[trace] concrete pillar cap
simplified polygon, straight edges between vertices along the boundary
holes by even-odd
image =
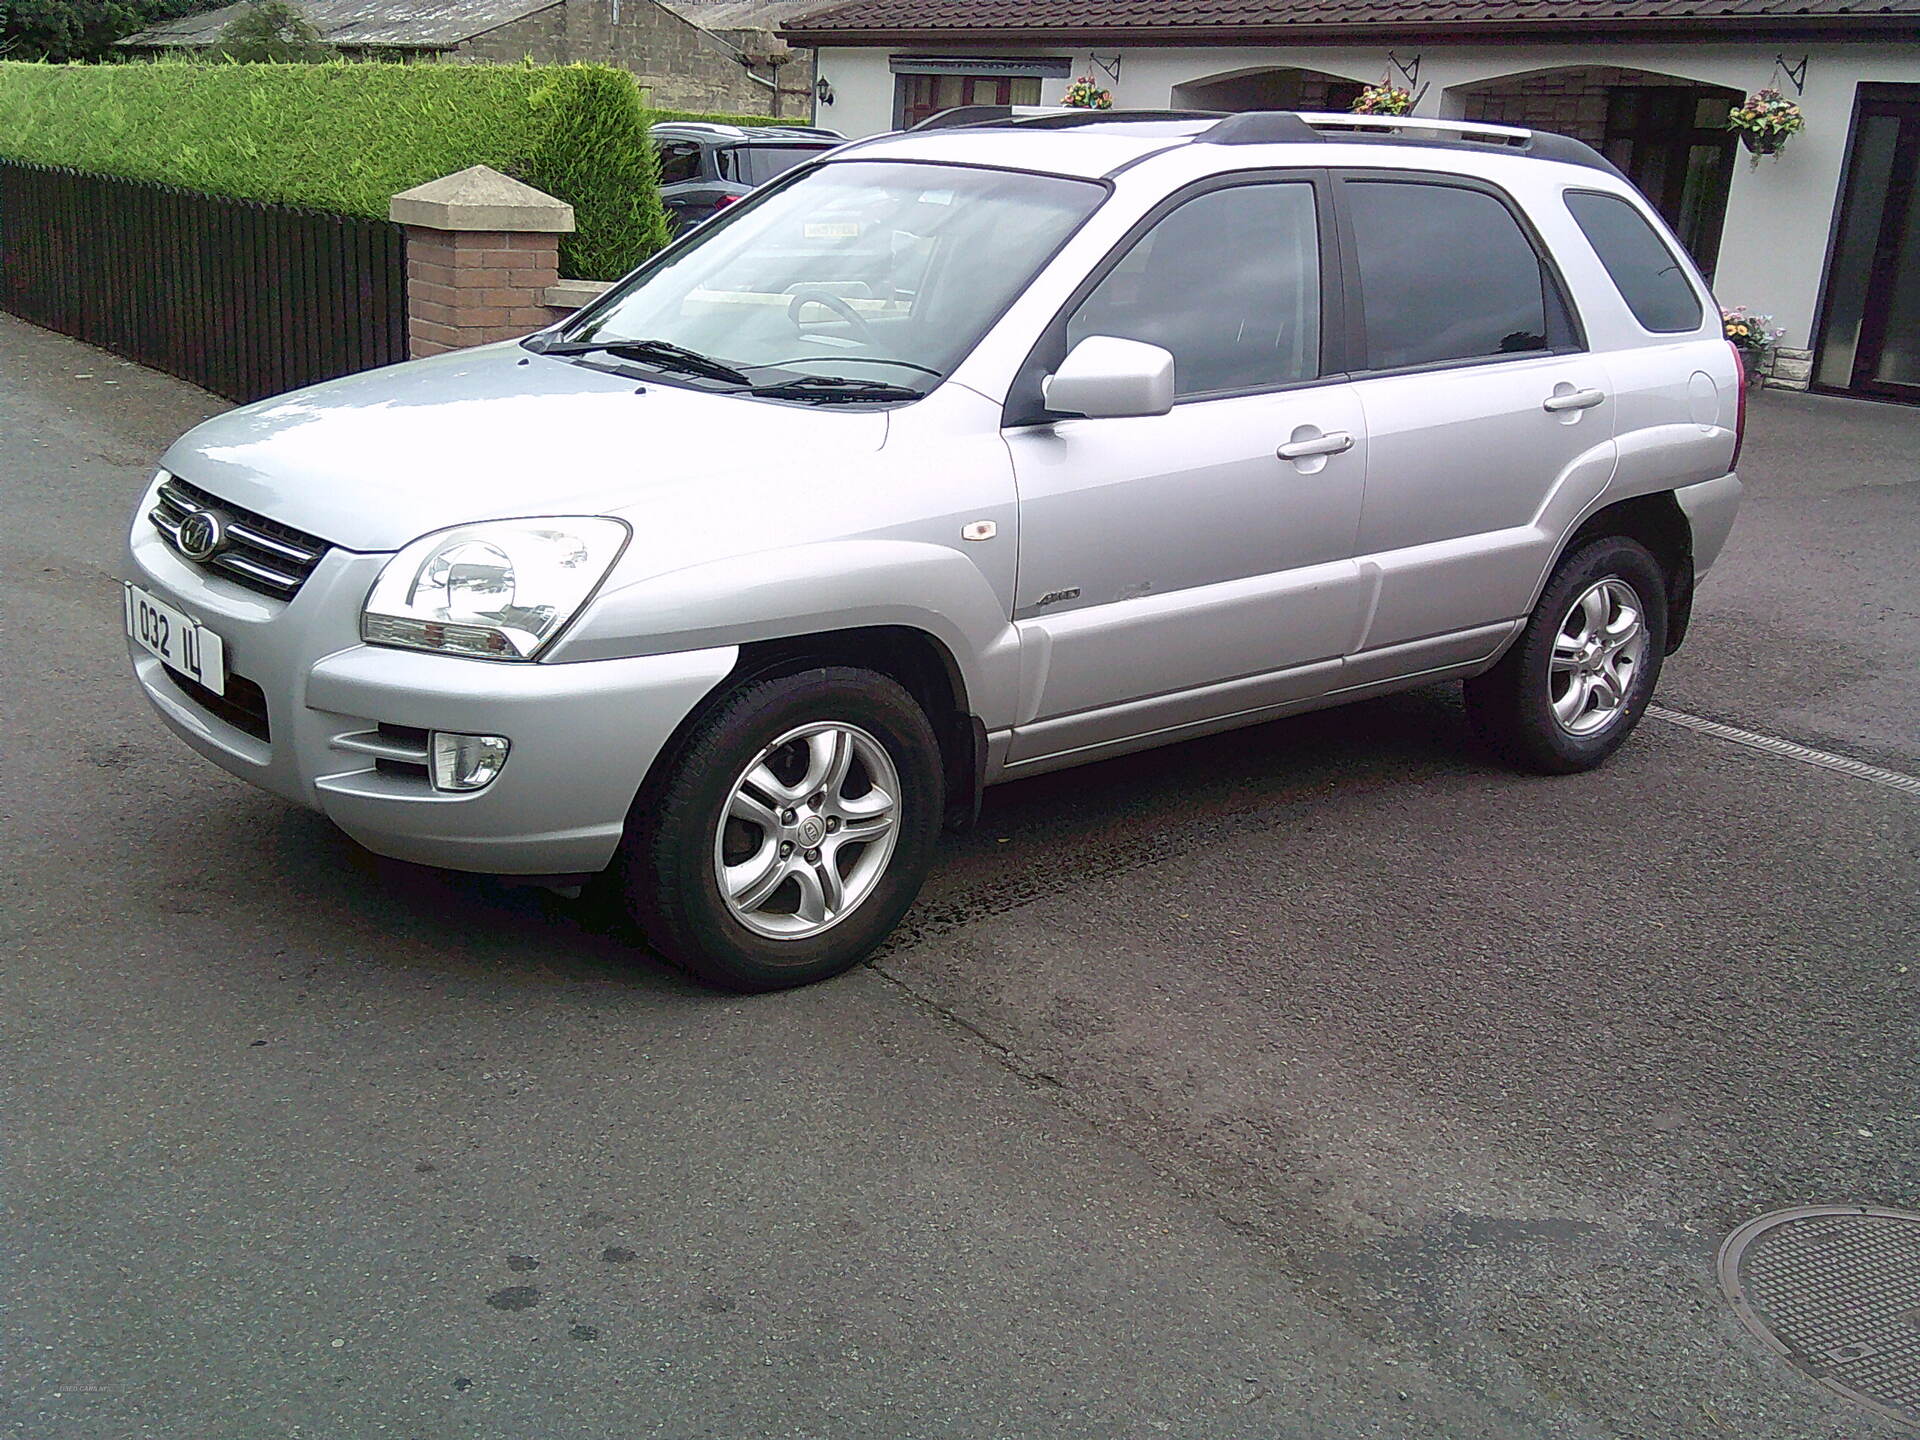
[[[443,231],[530,232],[568,233],[576,229],[572,206],[482,164],[405,190],[391,197],[389,215],[393,222]]]

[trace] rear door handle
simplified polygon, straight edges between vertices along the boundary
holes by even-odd
[[[1340,454],[1352,448],[1354,444],[1353,435],[1344,431],[1332,431],[1311,438],[1298,440],[1279,446],[1276,452],[1278,458],[1291,461]]]
[[[1545,411],[1553,413],[1590,408],[1601,404],[1606,398],[1605,392],[1597,389],[1585,388],[1552,394],[1541,403]]]

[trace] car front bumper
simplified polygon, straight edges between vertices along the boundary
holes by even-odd
[[[129,539],[126,576],[221,635],[229,672],[260,687],[265,723],[222,716],[145,650],[128,642],[136,677],[161,717],[189,745],[231,773],[326,815],[355,840],[378,853],[437,867],[509,875],[559,875],[599,871],[611,861],[637,789],[674,731],[733,666],[738,652],[731,646],[647,657],[568,663],[499,663],[365,645],[358,635],[361,606],[387,555],[330,550],[291,601],[270,600],[192,566],[160,540],[141,508]],[[436,730],[506,736],[512,746],[500,774],[484,789],[462,793],[436,791],[423,765],[406,761],[409,735]],[[385,760],[359,746],[390,750]]]

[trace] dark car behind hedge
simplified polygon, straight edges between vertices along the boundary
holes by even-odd
[[[746,127],[704,122],[663,122],[654,126],[651,133],[659,155],[661,196],[674,232],[703,221],[767,181],[844,142],[844,137],[830,130],[787,126]]]

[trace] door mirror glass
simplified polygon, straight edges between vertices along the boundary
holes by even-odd
[[[1171,411],[1174,398],[1174,356],[1161,346],[1109,336],[1093,335],[1078,342],[1055,373],[1041,383],[1047,409],[1055,414],[1099,418],[1112,418],[1163,415]]]

